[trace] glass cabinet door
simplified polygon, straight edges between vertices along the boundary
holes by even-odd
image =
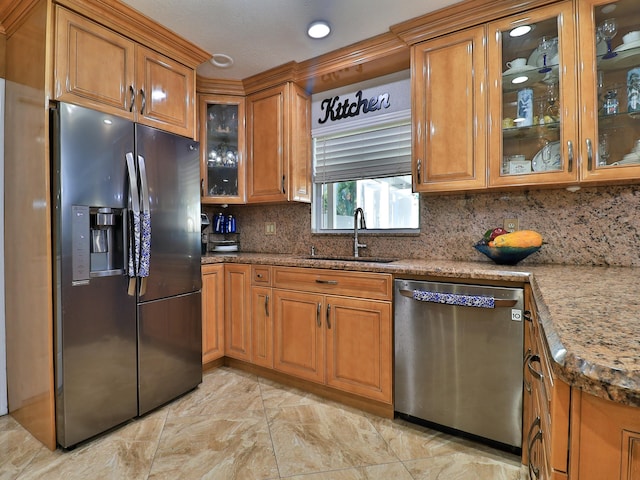
[[[244,99],[235,97],[209,96],[202,96],[200,102],[200,114],[202,170],[202,195],[204,203],[240,203],[244,202],[244,111]]]
[[[581,73],[581,85],[582,89],[581,108],[583,138],[581,142],[581,155],[583,159],[583,180],[611,180],[635,178],[640,177],[640,5],[637,0],[619,0],[615,2],[598,0],[579,1],[580,46],[581,62],[585,67]]]
[[[490,184],[494,186],[554,184],[567,184],[577,181],[578,173],[575,149],[577,145],[577,90],[575,50],[575,32],[571,2],[564,2],[532,11],[524,15],[494,22],[489,25],[490,133],[489,155],[490,163]]]

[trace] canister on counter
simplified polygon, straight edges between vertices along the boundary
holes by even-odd
[[[636,112],[640,112],[640,67],[636,67],[628,71],[627,76],[627,96],[628,100],[627,105],[627,111],[631,113]]]
[[[516,121],[518,127],[531,126],[533,125],[533,89],[529,88],[525,88],[518,91],[517,96],[517,117]]]
[[[218,234],[222,234],[226,233],[226,219],[223,213],[218,213],[215,218],[214,223],[214,232]]]

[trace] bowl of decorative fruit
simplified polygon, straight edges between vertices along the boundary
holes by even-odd
[[[527,257],[541,248],[542,242],[542,236],[537,232],[530,230],[522,230],[511,232],[511,233],[501,228],[495,228],[487,231],[481,240],[474,245],[476,249],[487,256],[497,264],[504,265],[515,265]]]

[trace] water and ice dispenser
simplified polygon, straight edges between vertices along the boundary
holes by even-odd
[[[79,206],[72,206],[72,213],[73,218],[72,227],[72,268],[73,276],[72,280],[74,284],[86,284],[91,277],[118,275],[124,275],[126,209],[103,207]]]

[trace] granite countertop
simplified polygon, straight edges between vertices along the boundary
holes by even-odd
[[[640,295],[640,270],[636,268],[551,265],[500,266],[485,262],[465,262],[434,260],[400,260],[388,263],[335,261],[309,259],[303,256],[253,253],[239,253],[232,255],[207,254],[202,260],[203,264],[227,262],[343,269],[389,273],[396,275],[420,275],[443,278],[514,282],[531,284],[539,316],[551,355],[553,372],[562,380],[591,394],[620,403],[640,407]]]

